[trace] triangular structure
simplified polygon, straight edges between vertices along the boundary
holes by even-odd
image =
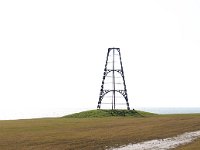
[[[112,109],[116,109],[116,106],[121,105],[126,105],[126,107],[129,111],[130,109],[128,100],[128,96],[126,87],[124,74],[121,57],[120,48],[108,48],[105,67],[103,75],[102,85],[101,86],[98,104],[97,108],[100,109],[102,104],[107,104],[111,104],[112,105]],[[120,100],[120,95],[122,99],[123,97],[123,101],[120,103],[118,103],[118,97]],[[105,99],[104,102],[105,103],[102,103],[102,100],[107,98],[108,103]]]

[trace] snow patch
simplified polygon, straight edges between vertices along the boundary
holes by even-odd
[[[194,132],[187,132],[183,134],[174,137],[163,139],[158,139],[142,142],[134,144],[131,144],[117,148],[112,148],[109,150],[166,150],[170,149],[175,148],[180,145],[183,145],[191,142],[196,139],[200,137],[200,131],[196,131]]]

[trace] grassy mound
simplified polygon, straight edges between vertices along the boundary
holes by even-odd
[[[127,116],[142,117],[156,115],[156,114],[151,113],[142,111],[128,110],[103,110],[99,109],[101,110],[93,110],[85,111],[73,114],[71,114],[63,117],[68,118],[84,118],[101,117],[109,117],[116,116],[120,117]]]

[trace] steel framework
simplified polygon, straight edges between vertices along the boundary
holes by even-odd
[[[97,104],[97,109],[100,109],[101,107],[102,101],[106,94],[112,92],[112,109],[114,109],[116,108],[116,104],[119,104],[117,103],[116,102],[116,92],[120,93],[123,97],[125,100],[125,105],[126,105],[128,110],[130,110],[128,99],[128,96],[126,87],[124,74],[121,57],[120,48],[108,48],[108,50],[106,60],[105,67],[103,75],[103,78],[100,91],[98,105]],[[111,81],[112,87],[113,88],[105,89],[104,86],[106,83],[105,84],[105,79],[111,77],[112,79],[112,83]],[[119,74],[118,78],[120,78],[122,79],[122,83],[116,83],[116,74]],[[122,84],[122,88],[120,89],[116,89],[116,84]],[[119,64],[119,68],[116,68],[115,65],[118,60]],[[111,63],[111,68],[108,68],[108,63]]]

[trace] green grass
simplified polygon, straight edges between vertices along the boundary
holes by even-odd
[[[66,118],[92,118],[99,117],[97,118],[106,117],[114,117],[112,116],[118,117],[122,117],[126,116],[126,117],[130,116],[135,117],[142,117],[156,115],[156,114],[151,113],[142,111],[128,110],[105,110],[99,109],[101,110],[93,110],[85,111],[78,113],[73,114],[65,116],[63,117]]]

